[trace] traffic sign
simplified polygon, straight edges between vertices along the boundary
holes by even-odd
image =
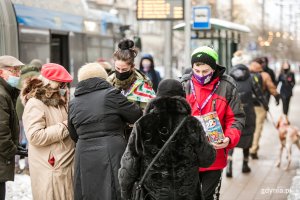
[[[211,14],[211,10],[210,6],[196,6],[194,7],[193,8],[193,24],[192,28],[195,29],[210,29],[211,27],[210,20]]]

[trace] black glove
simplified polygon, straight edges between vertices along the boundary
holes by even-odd
[[[279,94],[275,96],[276,104],[278,106],[281,98],[280,94]]]
[[[22,156],[28,157],[28,150],[25,148],[19,145],[17,147],[17,153],[15,154]]]

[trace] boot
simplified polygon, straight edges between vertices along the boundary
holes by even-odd
[[[227,177],[231,178],[232,176],[232,160],[228,160],[226,170],[226,177]]]
[[[242,169],[242,173],[250,173],[251,171],[250,167],[248,165],[248,160],[244,160],[243,162]]]

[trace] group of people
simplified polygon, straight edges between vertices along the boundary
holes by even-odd
[[[281,98],[282,102],[284,115],[288,115],[289,102],[292,96],[292,90],[295,84],[295,79],[294,74],[291,70],[290,64],[286,61],[282,62],[280,73],[277,80],[274,71],[268,67],[268,57],[255,58],[250,63],[247,56],[241,51],[236,51],[232,59],[232,63],[233,67],[229,73],[235,80],[237,84],[237,88],[241,98],[245,113],[247,113],[244,128],[239,142],[236,146],[243,149],[243,159],[242,172],[247,173],[252,172],[248,164],[250,155],[252,159],[258,159],[259,142],[263,128],[264,122],[267,116],[267,112],[269,111],[269,106],[270,95],[274,96],[277,106]],[[232,177],[232,161],[233,149],[229,151],[228,165],[226,171],[226,177]],[[280,92],[277,92],[277,86],[281,83]]]
[[[154,64],[152,55],[144,55],[138,70],[134,61],[138,53],[132,40],[124,39],[118,45],[118,49],[113,53],[114,64],[113,71],[101,62],[89,63],[81,67],[78,72],[78,83],[73,97],[70,101],[69,83],[74,79],[63,66],[53,63],[47,63],[42,66],[39,73],[25,79],[19,96],[17,84],[24,64],[12,56],[0,56],[0,123],[0,199],[5,199],[5,182],[14,179],[14,157],[18,152],[19,121],[15,109],[18,95],[24,107],[22,120],[28,144],[29,167],[33,199],[131,199],[136,183],[146,173],[142,187],[146,199],[219,199],[222,173],[227,164],[227,159],[235,146],[242,143],[247,145],[244,155],[249,154],[250,142],[243,142],[239,139],[249,135],[245,132],[253,132],[253,118],[247,114],[254,114],[254,102],[246,108],[244,100],[248,100],[252,93],[253,88],[248,88],[249,92],[240,98],[239,80],[251,82],[248,67],[238,65],[230,76],[225,74],[226,68],[218,65],[218,53],[208,46],[196,48],[191,55],[191,71],[179,80],[171,79],[161,80],[159,73],[154,70]],[[224,136],[220,142],[216,143],[208,141],[203,123],[202,116],[213,112],[217,117],[211,120],[219,122]],[[273,91],[268,78],[256,78],[264,84],[264,88]],[[253,61],[253,68],[261,64],[257,61]],[[273,95],[279,99],[275,89]],[[167,141],[167,147],[160,151]],[[159,151],[159,159],[155,158]],[[239,77],[242,73],[246,77]]]

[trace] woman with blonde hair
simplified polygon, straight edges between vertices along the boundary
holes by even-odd
[[[25,133],[29,143],[28,156],[30,168],[30,174],[33,197],[33,199],[40,199],[51,200],[56,199],[73,200],[73,192],[72,181],[73,177],[74,143],[70,137],[67,125],[67,111],[68,97],[67,84],[73,80],[71,76],[63,66],[53,63],[43,64],[39,78],[31,78],[27,80],[22,90],[21,97],[25,105],[23,116],[23,121]]]
[[[120,162],[122,155],[125,150],[126,144],[123,134],[126,123],[134,123],[142,114],[141,109],[135,104],[130,102],[116,89],[106,81],[107,74],[104,68],[97,63],[91,63],[81,67],[78,73],[78,78],[79,82],[74,93],[75,97],[71,101],[69,107],[69,117],[68,121],[71,137],[76,142],[75,165],[74,190],[74,196],[75,200],[87,199],[92,200],[92,199],[113,200],[121,199],[120,187],[118,181],[118,170],[120,167]]]

